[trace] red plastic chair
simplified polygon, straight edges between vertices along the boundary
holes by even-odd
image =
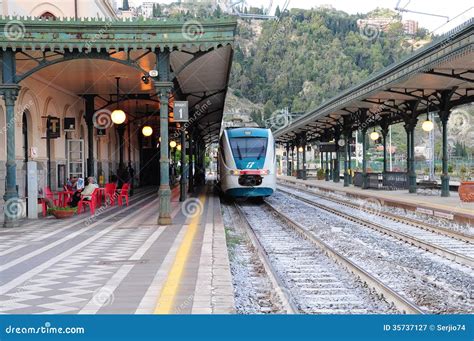
[[[118,196],[118,202],[119,206],[122,206],[122,198],[125,198],[126,202],[126,206],[130,205],[129,204],[129,195],[128,193],[129,189],[129,185],[128,183],[124,183],[122,187]]]
[[[52,190],[48,187],[45,187],[44,190],[44,197],[48,199],[52,200],[54,206],[61,206],[61,202],[59,198],[55,198],[55,193],[51,191]],[[43,216],[44,218],[47,214],[47,202],[42,198],[37,199],[42,206],[42,210]]]
[[[110,206],[114,206],[115,204],[115,199],[117,195],[116,192],[116,184],[114,183],[107,183],[105,186],[105,201],[107,204],[107,199],[109,200],[109,204]]]
[[[84,200],[85,196],[81,195],[81,198],[79,202],[78,203],[78,211],[77,209],[78,214],[82,212],[83,208],[84,208],[83,205],[88,205],[90,209],[91,215],[94,215],[95,213],[95,209],[97,205],[97,196],[99,192],[99,190],[97,187],[90,196],[92,198],[89,200]]]
[[[62,207],[66,207],[68,203],[72,200],[72,197],[74,193],[74,191],[67,187],[69,186],[65,185],[63,187],[63,191],[59,193],[60,203],[61,205],[62,203]]]

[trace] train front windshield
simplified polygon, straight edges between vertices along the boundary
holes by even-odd
[[[267,137],[235,137],[230,139],[230,143],[232,151],[234,158],[241,160],[250,158],[258,160],[265,157],[267,145]]]

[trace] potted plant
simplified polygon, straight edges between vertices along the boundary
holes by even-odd
[[[321,168],[317,170],[317,179],[320,180],[324,180],[325,178],[325,170],[322,168]]]
[[[466,202],[474,202],[474,181],[471,181],[471,178],[465,166],[462,166],[460,170],[460,175],[461,179],[459,188],[458,189],[458,193],[461,200],[461,201]]]
[[[55,206],[51,208],[48,208],[48,213],[52,214],[54,216],[58,219],[63,219],[68,218],[75,214],[77,211],[77,207],[59,207]]]

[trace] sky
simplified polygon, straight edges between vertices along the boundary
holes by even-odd
[[[447,18],[438,17],[411,13],[402,13],[404,19],[412,19],[418,21],[420,26],[427,28],[430,31],[435,31],[436,35],[442,33],[462,23],[470,18],[474,17],[474,9],[473,2],[468,0],[400,0],[400,7],[404,7],[408,10],[450,17],[451,21],[447,23]],[[318,6],[329,4],[335,8],[346,12],[350,14],[365,13],[379,7],[394,9],[397,4],[398,0],[305,0],[289,0],[289,8],[303,8],[307,9]],[[272,12],[278,4],[282,8],[286,0],[247,0],[247,2],[253,6],[267,8],[273,1]],[[177,1],[175,0],[145,0],[146,1],[155,1],[159,3],[169,3]],[[130,0],[130,3],[136,6],[140,4],[143,0]],[[467,12],[456,18],[454,18],[466,10]]]

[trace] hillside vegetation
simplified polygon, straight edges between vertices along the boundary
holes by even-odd
[[[288,106],[291,112],[307,111],[351,86],[364,80],[371,74],[396,61],[408,53],[412,52],[414,43],[424,38],[426,30],[420,30],[418,37],[407,37],[403,32],[403,26],[399,23],[391,24],[387,32],[381,32],[370,27],[360,30],[357,26],[357,19],[372,15],[352,15],[330,8],[317,8],[310,10],[293,9],[283,15],[279,21],[241,21],[238,27],[237,46],[235,52],[230,85],[236,96],[245,98],[253,102],[263,105],[263,111],[251,113],[255,120],[260,121],[269,117],[274,110]],[[378,11],[385,15],[394,16],[390,10]]]

